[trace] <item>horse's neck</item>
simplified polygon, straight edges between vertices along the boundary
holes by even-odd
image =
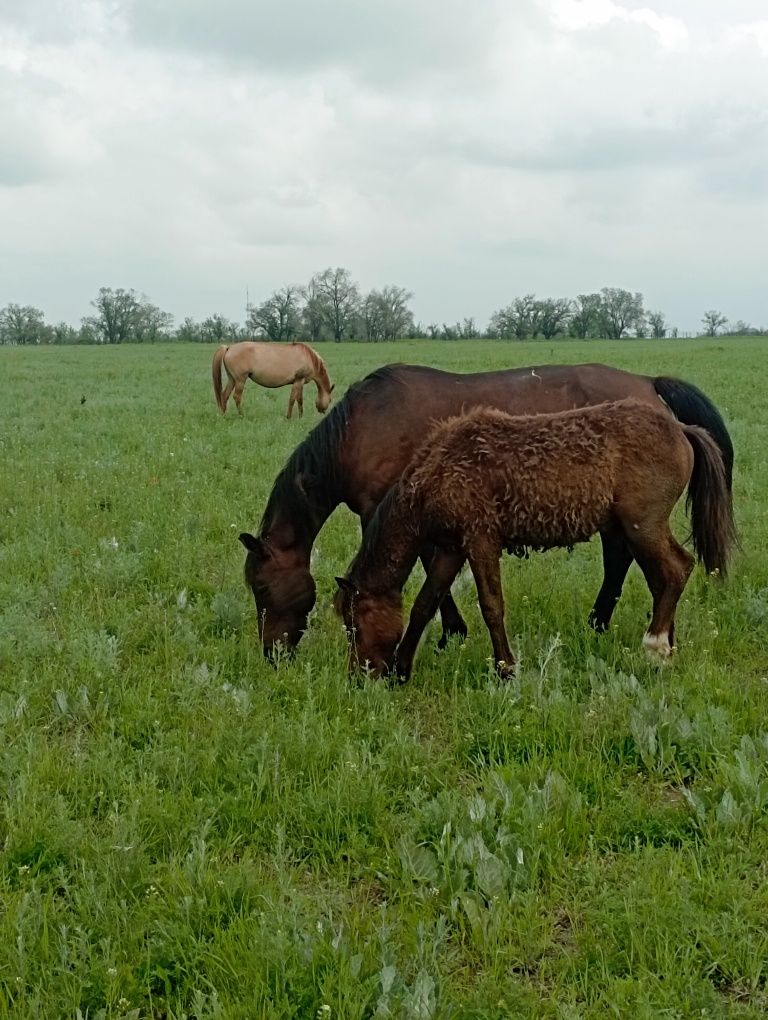
[[[415,526],[412,511],[403,498],[396,495],[388,502],[383,520],[372,522],[375,530],[375,536],[372,541],[364,541],[357,560],[352,569],[351,576],[360,582],[360,587],[372,591],[393,592],[402,590],[416,562],[421,541],[419,533]]]

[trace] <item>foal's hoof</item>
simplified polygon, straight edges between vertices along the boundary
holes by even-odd
[[[517,665],[515,662],[509,663],[503,660],[499,660],[496,664],[496,670],[498,675],[501,680],[507,681],[515,679],[517,672]]]
[[[643,646],[649,658],[653,661],[659,664],[664,664],[668,662],[672,656],[674,651],[674,647],[670,645],[668,634],[662,634],[654,635],[646,633],[643,638]]]

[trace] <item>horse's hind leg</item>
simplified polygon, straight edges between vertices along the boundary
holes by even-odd
[[[396,665],[397,674],[405,681],[410,677],[414,658],[424,629],[435,614],[440,604],[465,562],[465,557],[463,553],[436,550],[428,567],[427,576],[417,596],[411,611],[408,626],[397,650]]]
[[[504,606],[499,563],[500,553],[489,549],[476,553],[470,553],[468,557],[477,588],[481,612],[490,634],[497,669],[500,674],[507,677],[513,675],[516,661],[509,644],[504,623]]]
[[[223,413],[225,413],[228,401],[232,394],[235,382],[225,365],[225,369],[227,376],[227,382],[222,394],[222,399]]]
[[[242,414],[242,410],[241,405],[244,387],[245,385],[245,379],[241,380],[236,380],[234,383],[234,398],[239,415]]]
[[[624,581],[633,559],[632,553],[622,532],[617,529],[601,531],[604,574],[603,582],[589,616],[589,624],[599,633],[607,629],[616,605],[620,597]]]
[[[666,525],[660,537],[652,539],[633,539],[631,543],[635,557],[643,572],[653,597],[653,612],[651,622],[643,639],[643,645],[649,654],[664,660],[670,657],[674,649],[674,625],[676,608],[692,569],[694,561],[692,555],[677,542]]]

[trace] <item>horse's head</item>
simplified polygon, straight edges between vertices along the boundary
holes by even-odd
[[[316,408],[318,412],[325,413],[330,405],[335,384],[333,384],[327,389],[318,389],[316,400]]]
[[[380,676],[391,671],[394,665],[396,650],[403,633],[402,595],[398,591],[390,595],[376,594],[360,590],[354,582],[348,578],[336,577],[339,588],[334,600],[335,611],[342,617],[350,645],[350,671],[360,667],[367,667],[373,675]]]
[[[238,537],[247,550],[244,572],[246,581],[252,590],[257,610],[259,634],[265,655],[271,659],[278,643],[291,652],[296,647],[307,625],[307,618],[314,605],[316,596],[315,584],[307,565],[288,550],[273,549],[267,541],[247,533],[243,533]]]

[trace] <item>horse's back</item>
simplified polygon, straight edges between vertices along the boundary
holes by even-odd
[[[495,409],[480,409],[437,425],[403,477],[421,513],[429,517],[438,531],[457,534],[495,533],[501,541],[542,548],[584,541],[603,528],[616,511],[616,504],[641,506],[660,503],[667,514],[690,478],[690,448],[679,425],[670,416],[633,399],[551,414],[516,417]]]
[[[248,376],[256,382],[265,387],[280,387],[291,383],[301,378],[306,378],[311,374],[312,364],[311,358],[305,345],[301,343],[277,343],[265,341],[242,341],[229,347],[225,356],[225,362],[230,372]]]

